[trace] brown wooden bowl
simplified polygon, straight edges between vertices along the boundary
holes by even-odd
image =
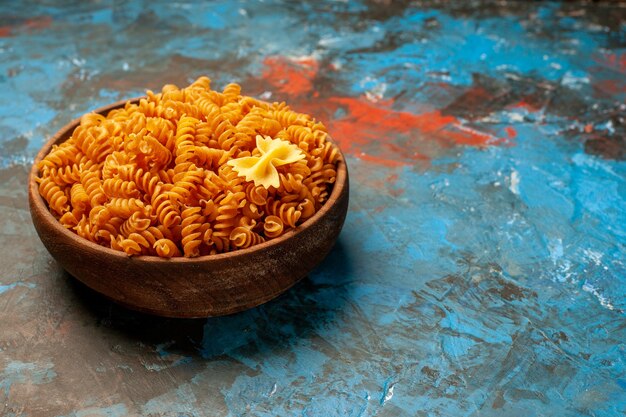
[[[91,288],[118,303],[133,309],[160,316],[188,318],[226,315],[255,307],[276,297],[290,288],[310,272],[328,253],[337,239],[344,222],[348,207],[349,193],[348,171],[344,159],[339,163],[336,180],[328,200],[315,215],[296,228],[277,238],[249,248],[222,254],[189,258],[164,259],[153,256],[128,257],[125,253],[95,244],[64,228],[50,212],[44,199],[40,196],[35,178],[38,173],[37,165],[53,146],[67,140],[80,122],[76,119],[65,126],[46,143],[36,157],[29,177],[29,196],[30,210],[35,229],[47,249],[65,270]],[[94,111],[104,115],[110,110],[124,106],[125,100]]]

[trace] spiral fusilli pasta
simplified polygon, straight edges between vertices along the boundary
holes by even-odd
[[[212,90],[209,77],[202,77],[182,90],[173,85],[165,85],[159,94],[148,90],[145,98],[103,115],[92,113],[84,115],[70,138],[52,149],[39,163],[39,190],[53,214],[62,225],[88,240],[133,255],[149,255],[167,258],[182,256],[191,257],[215,254],[249,247],[281,236],[315,214],[326,201],[336,177],[341,154],[335,145],[328,140],[325,126],[310,116],[292,110],[284,103],[269,103],[242,95],[240,85],[228,84],[222,92]]]

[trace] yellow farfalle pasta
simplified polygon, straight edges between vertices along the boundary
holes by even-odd
[[[276,167],[293,163],[305,158],[305,156],[299,148],[289,142],[279,139],[274,139],[257,135],[256,138],[256,144],[260,154],[259,156],[247,156],[231,160],[227,162],[240,176],[244,176],[247,181],[253,181],[256,185],[260,185],[267,189],[271,187],[278,188],[280,185],[280,178]]]
[[[148,255],[166,258],[203,256],[247,248],[278,237],[314,215],[327,199],[337,175],[337,165],[341,156],[335,145],[328,141],[325,126],[310,116],[292,110],[284,103],[268,103],[242,94],[240,85],[228,84],[222,92],[212,90],[209,77],[201,77],[185,89],[166,84],[158,94],[148,90],[145,98],[103,115],[93,113],[85,114],[67,142],[54,146],[38,165],[40,193],[59,222],[85,239],[133,255]]]

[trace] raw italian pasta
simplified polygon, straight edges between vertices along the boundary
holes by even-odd
[[[51,212],[64,227],[93,242],[134,255],[150,255],[168,258],[180,256],[193,257],[243,249],[280,236],[314,215],[325,202],[335,181],[340,154],[335,145],[328,140],[325,127],[310,116],[293,111],[284,103],[267,103],[242,94],[238,84],[228,84],[222,92],[211,90],[209,77],[201,77],[188,87],[181,89],[173,85],[164,86],[161,93],[148,92],[145,98],[103,115],[92,113],[84,115],[69,140],[52,149],[38,165],[39,190]]]

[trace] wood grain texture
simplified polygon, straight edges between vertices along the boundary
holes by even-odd
[[[46,143],[36,157],[29,177],[29,197],[30,213],[38,235],[52,256],[72,275],[94,290],[127,307],[152,314],[168,317],[194,318],[226,315],[255,307],[282,294],[310,272],[328,253],[334,244],[343,225],[348,208],[349,186],[347,167],[343,158],[338,167],[336,183],[328,200],[316,214],[301,225],[279,237],[249,248],[229,253],[191,258],[162,259],[154,256],[129,257],[125,253],[101,246],[87,240],[64,228],[51,214],[39,191],[35,179],[38,173],[37,164],[48,153],[52,146],[68,139],[81,120],[77,119],[65,126]],[[112,109],[123,107],[125,100],[99,109],[95,113],[105,114]],[[130,101],[138,102],[139,98]]]

